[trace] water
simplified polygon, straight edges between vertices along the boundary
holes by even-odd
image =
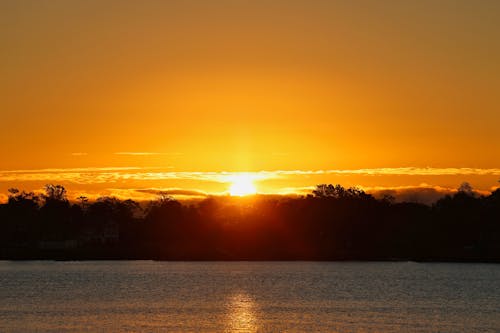
[[[302,262],[154,262],[150,261],[50,262],[0,262],[0,332],[66,332],[127,331],[256,332],[326,331],[331,332],[500,332],[500,265],[484,264],[354,263]]]

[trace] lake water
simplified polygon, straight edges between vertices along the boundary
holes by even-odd
[[[500,332],[500,264],[453,264],[326,262],[165,262],[143,261],[55,262],[0,262],[0,332],[39,332],[126,331],[256,332],[312,331],[337,332]]]

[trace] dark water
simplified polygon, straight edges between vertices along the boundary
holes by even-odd
[[[140,331],[155,332],[159,331],[268,332],[312,331],[345,332],[500,332],[500,265],[486,264],[353,263],[292,262],[175,262],[122,261],[118,262],[0,262],[0,332],[23,332]]]

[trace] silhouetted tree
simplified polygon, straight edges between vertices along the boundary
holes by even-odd
[[[378,200],[358,188],[329,184],[320,184],[307,197],[258,196],[253,198],[209,197],[197,203],[184,204],[163,193],[144,209],[137,202],[110,197],[103,197],[91,202],[84,195],[77,198],[80,203],[69,203],[64,186],[48,184],[43,195],[9,188],[8,202],[0,205],[0,259],[53,257],[72,259],[76,258],[209,259],[319,259],[324,260],[343,259],[483,260],[500,261],[500,189],[493,190],[490,195],[478,196],[469,183],[463,183],[455,194],[445,196],[431,206],[408,202],[395,202],[394,197],[386,196]],[[44,250],[43,243],[64,244],[69,240],[78,245],[77,249]]]
[[[61,185],[46,184],[48,185],[45,185],[45,193],[44,197],[46,201],[67,201],[66,194],[66,189]]]
[[[459,186],[458,191],[458,192],[463,193],[470,196],[474,196],[474,192],[472,187],[469,182],[464,182]]]
[[[85,209],[88,202],[88,198],[86,196],[82,195],[77,198],[80,202],[80,205],[82,209]]]

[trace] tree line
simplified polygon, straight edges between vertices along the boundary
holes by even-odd
[[[389,196],[378,199],[357,188],[345,188],[340,185],[325,184],[317,185],[310,195],[299,197],[275,196],[256,196],[245,198],[222,196],[212,196],[195,203],[183,203],[164,195],[144,206],[132,200],[122,200],[112,197],[102,197],[92,202],[82,195],[75,204],[68,200],[64,186],[48,184],[43,195],[13,189],[9,190],[8,202],[0,205],[0,259],[147,259],[170,260],[405,260],[438,261],[500,261],[500,188],[485,196],[476,195],[466,183],[455,194],[446,196],[431,205],[407,202],[396,202]]]

